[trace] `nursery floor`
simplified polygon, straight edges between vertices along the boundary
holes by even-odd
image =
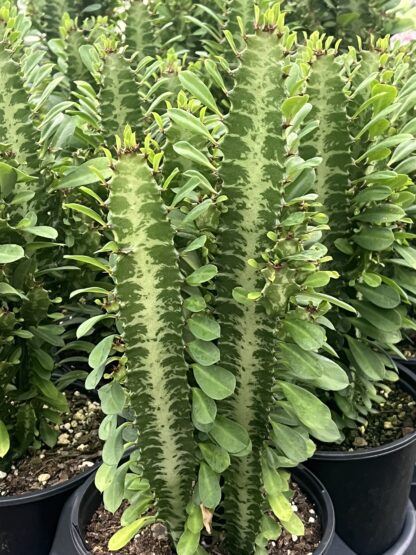
[[[101,442],[98,437],[98,430],[102,417],[99,404],[90,400],[85,394],[76,391],[66,393],[70,408],[69,414],[64,416],[63,422],[59,427],[59,435],[57,444],[53,449],[45,448],[19,461],[6,476],[0,479],[0,496],[15,495],[42,489],[61,483],[90,468],[95,464],[101,455]]]
[[[292,536],[286,532],[275,542],[269,542],[269,553],[273,555],[312,555],[319,545],[322,536],[321,525],[314,506],[299,489],[295,483],[293,486],[295,493],[292,503],[297,509],[297,513],[305,524],[306,532],[304,537]],[[85,540],[92,554],[97,555],[111,555],[107,548],[108,539],[120,528],[120,517],[124,507],[114,515],[105,511],[101,505],[94,515],[88,527]],[[170,545],[165,527],[160,524],[155,524],[142,532],[122,550],[117,552],[118,555],[175,555]],[[218,545],[204,546],[211,555],[227,555]]]
[[[416,431],[416,401],[406,392],[394,385],[391,393],[383,404],[379,408],[378,413],[368,416],[368,426],[360,428],[349,429],[345,431],[346,438],[342,445],[334,444],[320,444],[320,450],[330,450],[347,451],[354,449],[382,446]]]

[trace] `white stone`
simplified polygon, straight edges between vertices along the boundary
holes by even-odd
[[[2,480],[6,478],[7,477],[7,473],[2,471],[0,471],[0,480]]]
[[[90,468],[94,466],[94,463],[91,461],[85,461],[79,465],[81,469],[82,468]]]
[[[45,474],[40,474],[38,477],[38,481],[42,483],[44,483],[48,482],[51,477],[51,475],[47,473],[43,473]]]
[[[67,433],[63,433],[58,436],[57,443],[59,445],[69,445],[70,443],[69,436]]]

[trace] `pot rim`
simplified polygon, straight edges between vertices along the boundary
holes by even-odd
[[[14,506],[33,503],[41,501],[45,498],[52,497],[56,495],[59,495],[69,489],[73,489],[74,484],[76,485],[79,481],[79,486],[88,478],[90,474],[95,472],[101,463],[101,457],[99,457],[93,467],[91,467],[83,471],[78,473],[71,478],[63,482],[51,486],[41,490],[36,490],[19,494],[3,496],[0,495],[0,507]],[[98,399],[98,398],[94,391],[86,390],[84,385],[81,381],[76,381],[68,387],[68,391],[72,388],[81,389],[86,395],[90,395],[91,399]],[[64,372],[59,370],[54,372],[54,377],[59,376],[64,374]]]
[[[291,473],[294,480],[298,484],[300,488],[315,505],[321,522],[323,533],[319,546],[312,555],[325,555],[333,542],[335,535],[335,513],[333,504],[330,495],[319,479],[307,468],[300,464],[298,467],[292,469]],[[89,553],[85,544],[80,519],[80,511],[86,497],[92,495],[100,499],[102,495],[95,487],[94,482],[95,478],[95,474],[88,478],[85,482],[69,499],[63,510],[60,523],[58,525],[55,541],[60,535],[63,521],[65,525],[63,540],[71,541],[79,554],[86,555]],[[59,552],[52,549],[51,554],[54,555]]]
[[[317,513],[320,520],[323,532],[319,546],[313,553],[313,555],[324,555],[330,547],[333,542],[335,535],[335,510],[329,493],[319,479],[307,468],[301,464],[297,467],[293,469],[291,473],[292,477],[302,490],[315,505],[317,509]]]
[[[416,441],[416,431],[403,437],[381,446],[358,449],[353,451],[317,451],[312,458],[316,460],[329,460],[333,461],[342,460],[358,460],[376,458],[395,452],[404,448]],[[409,390],[412,386],[416,392],[416,374],[412,371],[400,363],[396,362],[400,375],[400,382],[408,386]]]
[[[20,494],[4,496],[0,496],[0,507],[3,508],[9,506],[14,506],[33,503],[41,501],[45,498],[52,497],[56,495],[59,495],[69,489],[73,489],[73,486],[79,482],[80,486],[93,473],[97,470],[99,465],[101,464],[101,460],[98,460],[93,467],[89,468],[67,480],[61,483],[56,484],[41,490],[37,490]]]

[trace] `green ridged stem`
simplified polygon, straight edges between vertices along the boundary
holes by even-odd
[[[336,51],[331,51],[316,57],[312,62],[306,91],[312,106],[311,117],[319,122],[317,128],[306,137],[302,144],[301,152],[303,157],[310,158],[317,156],[321,157],[322,161],[316,169],[315,191],[319,196],[319,202],[323,205],[324,211],[330,218],[330,230],[325,233],[324,242],[332,256],[336,256],[340,253],[334,246],[334,241],[338,238],[343,237],[350,225],[348,218],[349,208],[349,198],[346,193],[350,187],[350,178],[351,168],[354,162],[352,154],[353,143],[347,111],[347,99],[344,91],[345,81],[341,74],[342,67],[336,57]]]
[[[101,77],[101,88],[99,94],[100,109],[102,119],[101,124],[106,143],[109,145],[114,145],[116,135],[121,136],[126,125],[130,125],[133,130],[137,130],[141,127],[142,121],[142,116],[138,92],[138,86],[135,80],[135,75],[129,63],[122,53],[118,52],[114,52],[106,55],[103,61]]]
[[[13,59],[13,54],[4,43],[0,43],[0,73],[2,77],[0,85],[0,142],[10,145],[10,157],[14,159],[26,173],[32,174],[37,172],[39,164],[37,153],[37,143],[39,136],[32,122],[32,114],[30,109],[28,96],[24,88],[24,84],[20,74],[20,67]],[[7,154],[3,154],[7,159]]]
[[[228,212],[222,216],[223,229],[218,236],[219,250],[217,261],[220,272],[217,281],[218,296],[217,309],[222,335],[219,344],[222,365],[234,373],[237,379],[236,393],[228,404],[227,414],[248,430],[253,444],[253,452],[244,458],[234,459],[224,487],[224,504],[228,547],[241,553],[250,553],[253,546],[262,505],[261,484],[260,451],[269,432],[268,413],[272,401],[271,388],[276,361],[273,345],[276,325],[266,314],[263,305],[252,303],[242,305],[231,299],[229,294],[236,286],[252,291],[259,287],[259,278],[256,272],[247,265],[247,260],[255,257],[269,246],[266,233],[275,227],[282,198],[280,187],[285,152],[282,131],[282,115],[276,108],[284,99],[282,72],[284,58],[282,43],[273,34],[262,33],[248,39],[236,80],[236,85],[231,95],[232,109],[226,123],[229,132],[222,146],[224,161],[219,174],[223,181],[223,193],[228,196]]]
[[[157,37],[158,30],[154,21],[154,15],[151,14],[152,2],[148,5],[144,4],[143,0],[133,0],[127,12],[125,35],[125,42],[127,46],[126,54],[129,56],[137,55],[137,62],[146,56],[155,56],[158,48],[159,40]]]
[[[120,313],[129,364],[127,372],[127,383],[131,396],[130,403],[136,415],[136,422],[139,435],[140,459],[144,472],[155,494],[159,516],[168,522],[174,537],[182,531],[186,517],[184,509],[190,497],[195,467],[193,433],[190,411],[188,379],[188,367],[184,359],[181,283],[177,257],[173,243],[173,230],[169,223],[156,184],[142,154],[123,154],[117,164],[110,196],[111,222],[120,250],[124,253],[119,255],[115,275],[117,295],[120,301]]]

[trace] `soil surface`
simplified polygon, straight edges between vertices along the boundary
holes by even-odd
[[[305,537],[292,536],[285,531],[278,540],[269,543],[268,550],[271,555],[312,555],[319,545],[322,535],[320,520],[315,511],[315,507],[301,491],[296,484],[292,484],[292,488],[295,492],[292,502],[294,509],[305,524]],[[111,555],[115,552],[110,552],[107,547],[108,542],[111,537],[120,527],[120,518],[125,506],[113,515],[100,506],[93,516],[86,532],[85,542],[92,555]],[[171,545],[166,528],[162,524],[156,523],[140,533],[124,548],[116,553],[120,555],[175,555]],[[203,542],[205,549],[212,555],[226,555],[226,551],[221,549],[220,542],[214,540],[214,542]]]
[[[336,444],[320,444],[320,450],[326,450],[349,451],[362,448],[377,447],[384,445],[401,438],[416,431],[416,402],[413,397],[394,384],[391,392],[387,397],[385,402],[379,406],[377,414],[368,415],[368,425],[364,427],[344,430],[346,438],[342,445]]]
[[[63,482],[93,467],[100,457],[102,445],[98,435],[98,430],[102,417],[99,402],[93,402],[84,394],[78,391],[72,391],[66,393],[70,409],[69,413],[63,417],[63,423],[55,428],[59,431],[57,445],[52,448],[44,448],[29,455],[13,465],[9,473],[5,475],[0,474],[0,496],[15,495],[44,489]]]
[[[406,334],[406,338],[399,346],[401,351],[405,357],[409,359],[416,358],[416,331],[408,331]]]

